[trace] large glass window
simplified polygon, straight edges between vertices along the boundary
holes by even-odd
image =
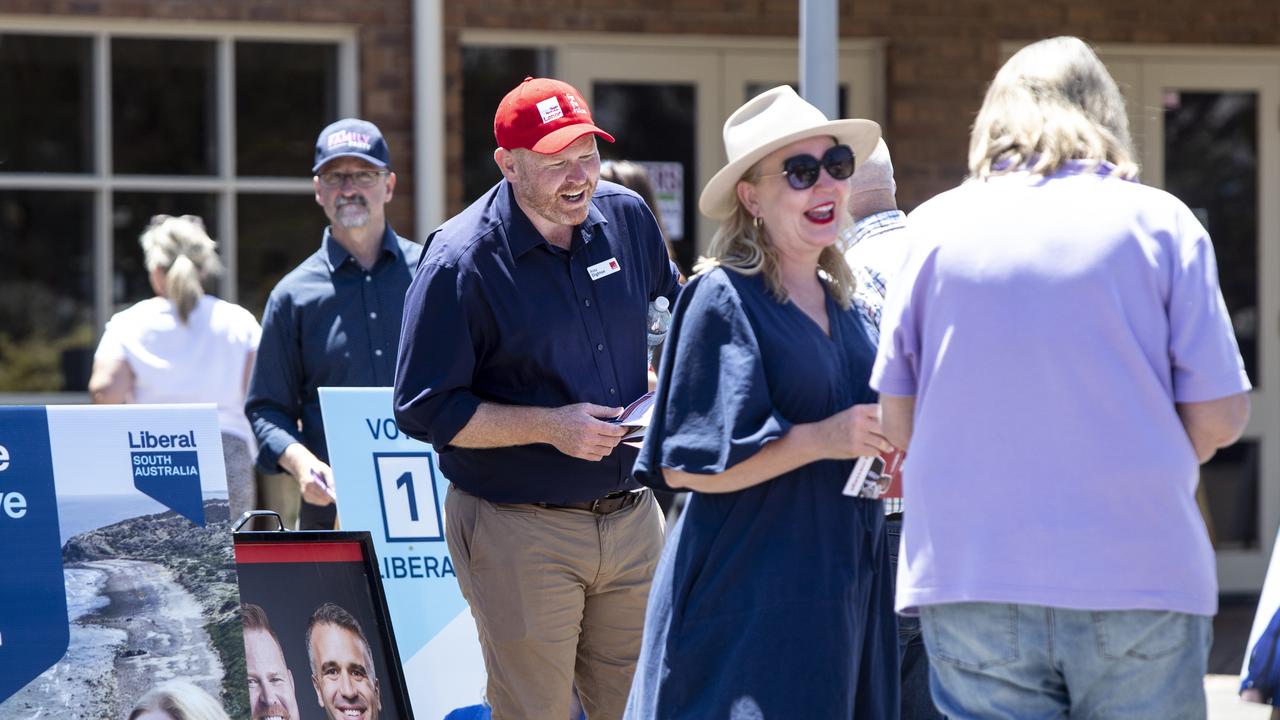
[[[317,205],[313,196],[285,195],[244,195],[240,197],[238,214],[240,246],[238,256],[239,302],[260,317],[270,291],[279,280],[299,263],[318,249],[323,231],[328,222],[321,207]]]
[[[95,340],[91,230],[93,194],[85,192],[60,192],[0,190],[0,391],[55,392],[83,390],[86,385]]]
[[[131,39],[115,39],[111,44],[113,167],[115,173],[161,175],[214,175],[217,171],[215,116],[215,44],[209,41]]]
[[[0,103],[0,402],[13,395],[28,403],[30,393],[85,393],[96,342],[109,315],[152,294],[138,238],[154,214],[199,215],[220,248],[228,279],[211,282],[207,290],[259,312],[274,281],[318,246],[325,216],[314,203],[309,170],[317,131],[341,115],[354,114],[354,77],[338,58],[351,56],[355,36],[339,30],[327,39],[310,30],[304,39],[239,38],[226,33],[195,36],[184,26],[181,38],[164,36],[162,27],[121,35],[89,27],[68,32],[0,32],[0,97],[21,100]],[[110,98],[109,106],[94,105],[98,97]]]
[[[91,40],[81,37],[31,36],[0,34],[0,99],[0,150],[0,172],[46,172],[71,173],[92,171],[91,134],[92,129]]]
[[[236,164],[238,175],[293,177],[306,173],[314,158],[314,141],[321,128],[337,116],[337,88],[333,80],[337,74],[338,50],[333,44],[288,44],[261,42],[239,42],[236,46]]]

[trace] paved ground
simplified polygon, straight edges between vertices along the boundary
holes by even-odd
[[[1239,682],[1239,675],[1209,675],[1204,679],[1209,709],[1208,716],[1209,720],[1269,720],[1271,716],[1271,708],[1253,703],[1245,703],[1239,700],[1237,693]]]
[[[1220,609],[1214,623],[1214,644],[1211,651],[1209,665],[1209,674],[1205,679],[1205,686],[1208,699],[1210,720],[1269,720],[1272,711],[1269,707],[1240,701],[1238,697],[1239,673],[1243,663],[1243,655],[1255,613],[1257,598],[1246,596],[1223,596],[1220,600]]]

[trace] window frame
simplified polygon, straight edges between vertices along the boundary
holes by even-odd
[[[0,190],[82,191],[93,194],[93,292],[92,301],[96,343],[114,310],[112,294],[114,243],[112,217],[115,192],[187,192],[214,195],[217,208],[218,239],[225,268],[219,287],[220,296],[232,302],[238,301],[237,195],[244,194],[312,194],[310,177],[236,176],[235,48],[239,41],[333,44],[337,51],[337,112],[340,117],[355,116],[358,111],[359,72],[357,27],[351,25],[229,22],[193,22],[124,18],[67,19],[1,15],[0,33],[88,38],[91,43],[91,72],[92,171],[81,173],[0,172]],[[110,44],[113,39],[203,40],[215,42],[215,113],[216,175],[119,175],[114,172],[112,153]],[[0,392],[0,404],[87,403],[88,391],[49,393]]]

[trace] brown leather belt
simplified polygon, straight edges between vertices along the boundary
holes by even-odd
[[[648,494],[643,491],[632,492],[626,491],[619,491],[607,495],[601,498],[594,500],[558,503],[534,503],[538,506],[548,508],[560,508],[584,510],[603,515],[610,514],[631,506],[639,502],[640,498]]]

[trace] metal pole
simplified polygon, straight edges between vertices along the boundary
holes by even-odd
[[[442,0],[413,0],[414,103],[414,135],[415,151],[414,166],[415,239],[425,241],[428,234],[445,220],[445,161],[444,118],[445,112],[444,71],[444,12]]]
[[[801,0],[800,11],[800,94],[809,102],[818,108],[829,118],[836,119],[838,110],[838,47],[838,11],[837,0]]]

